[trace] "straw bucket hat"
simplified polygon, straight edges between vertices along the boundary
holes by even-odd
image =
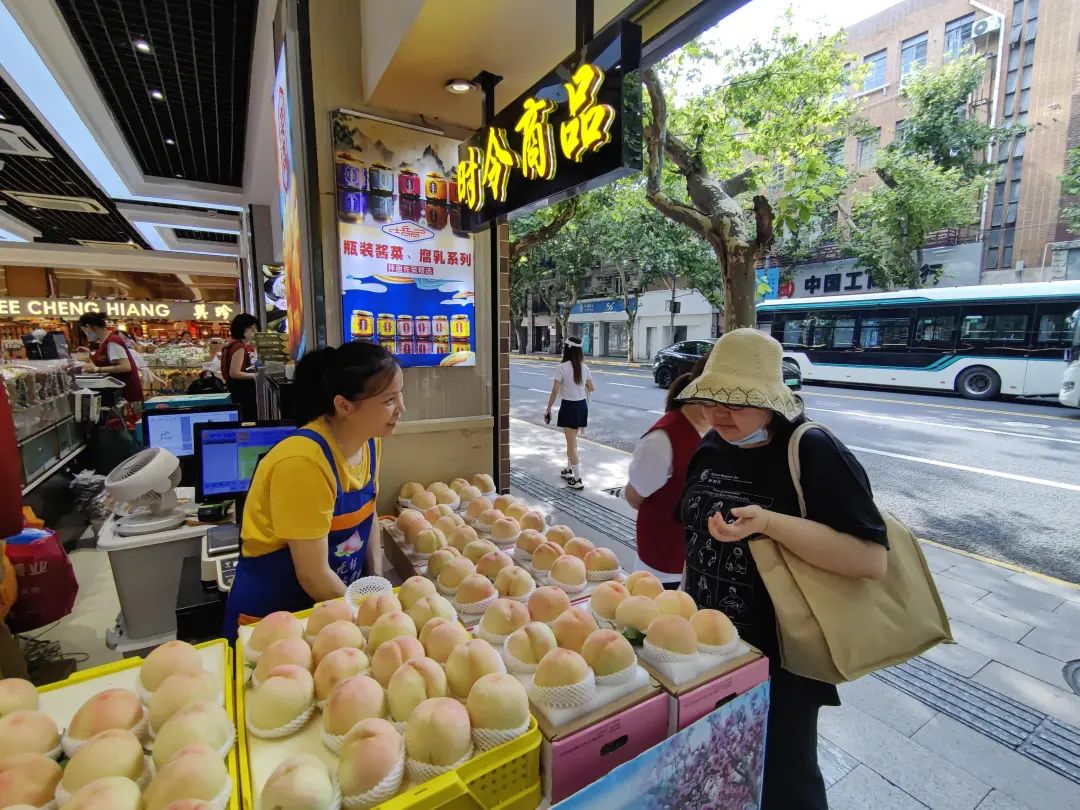
[[[783,349],[778,341],[753,328],[740,328],[727,333],[719,339],[710,353],[703,372],[698,378],[689,384],[679,397],[680,402],[708,402],[773,410],[792,422],[803,412],[803,406],[783,382],[782,365]]]

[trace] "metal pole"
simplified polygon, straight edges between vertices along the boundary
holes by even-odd
[[[576,0],[575,13],[575,34],[576,50],[580,50],[592,41],[594,34],[594,0]]]

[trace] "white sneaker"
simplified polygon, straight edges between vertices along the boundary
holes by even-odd
[[[567,467],[560,471],[560,476],[564,479],[568,480],[574,477],[572,468]]]
[[[583,490],[584,486],[582,479],[577,478],[571,475],[567,480],[567,485],[570,489],[579,490]]]

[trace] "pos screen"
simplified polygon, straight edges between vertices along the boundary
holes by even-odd
[[[257,463],[276,443],[292,434],[298,428],[290,423],[259,421],[244,423],[238,422],[197,425],[195,431],[195,450],[197,470],[196,497],[200,502],[235,498],[246,494]]]
[[[163,448],[182,458],[194,454],[194,428],[198,423],[221,422],[233,423],[239,418],[239,412],[233,404],[223,406],[213,406],[196,409],[169,409],[148,410],[143,413],[143,421],[145,445],[151,448]]]

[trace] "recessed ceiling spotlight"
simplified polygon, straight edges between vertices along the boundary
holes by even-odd
[[[456,78],[446,81],[445,88],[449,93],[457,95],[463,95],[478,89],[478,85],[473,81],[465,79]]]
[[[165,97],[163,92],[158,89],[154,89],[150,91],[150,96],[153,100],[158,101],[164,101]]]
[[[152,52],[152,49],[149,43],[143,38],[137,38],[132,41],[133,46],[139,53],[148,54]]]
[[[167,145],[173,146],[177,143],[176,142],[172,137],[168,137],[163,141]]]
[[[5,115],[2,113],[0,113],[0,121],[6,120],[6,115]]]
[[[177,173],[176,175],[175,173],[175,177],[179,179],[183,179],[183,175],[181,173]]]

